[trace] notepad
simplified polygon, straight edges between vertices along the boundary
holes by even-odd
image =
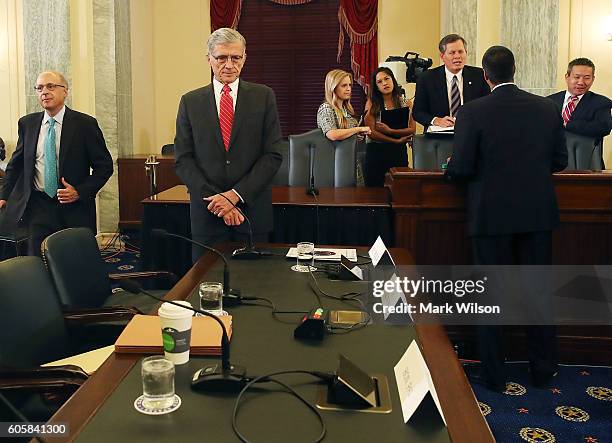
[[[115,343],[115,353],[163,353],[160,321],[158,316],[136,315],[125,328]],[[193,317],[190,351],[191,355],[221,355],[221,340],[222,332],[221,328],[215,320],[209,317]],[[232,316],[220,316],[220,320],[224,323],[228,334],[228,339],[231,339],[232,331]]]
[[[381,110],[381,121],[386,124],[389,128],[394,129],[403,129],[408,127],[410,108],[408,107],[399,108],[390,110]]]

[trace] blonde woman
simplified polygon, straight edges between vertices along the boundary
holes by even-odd
[[[325,85],[325,101],[319,108],[317,114],[317,125],[329,140],[336,141],[343,140],[357,134],[370,134],[372,130],[367,126],[360,126],[350,101],[352,89],[352,77],[348,72],[338,69],[334,69],[326,74]]]

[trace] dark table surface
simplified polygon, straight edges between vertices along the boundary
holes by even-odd
[[[280,315],[283,321],[273,319],[269,307],[245,305],[227,309],[233,316],[232,363],[246,366],[248,374],[259,375],[284,369],[307,369],[333,372],[337,366],[339,352],[345,355],[369,373],[382,373],[388,378],[393,410],[388,414],[321,411],[327,430],[326,442],[399,441],[445,442],[450,441],[493,441],[459,365],[441,328],[430,326],[389,325],[378,322],[363,329],[342,335],[329,335],[321,342],[311,343],[294,340],[293,333],[299,314]],[[68,421],[71,425],[71,439],[82,441],[239,441],[232,431],[231,416],[236,394],[204,394],[191,391],[189,381],[196,369],[217,360],[213,358],[193,357],[187,365],[176,367],[176,392],[183,399],[180,409],[168,415],[155,417],[143,415],[134,410],[133,402],[142,392],[140,376],[140,356],[114,354],[53,418],[51,422]],[[239,416],[240,429],[253,441],[280,442],[313,441],[320,431],[316,419],[297,399],[279,391],[258,395],[248,394]],[[293,261],[277,256],[256,262],[230,261],[232,287],[242,290],[243,294],[270,298],[280,310],[306,311],[319,304],[311,290],[309,275],[290,271]],[[418,340],[430,368],[448,424],[446,428],[431,403],[427,403],[408,425],[404,424],[393,372],[393,367],[414,338]],[[204,256],[168,295],[169,299],[190,299],[196,307],[195,288],[200,280],[221,281],[221,268],[212,257]],[[282,378],[293,385],[311,404],[315,402],[317,387],[314,378],[293,375]],[[366,282],[333,282],[320,275],[319,282],[324,290],[334,294],[354,290],[370,292]],[[327,308],[352,308],[344,302],[323,298],[321,303]],[[284,254],[287,249],[275,249]]]

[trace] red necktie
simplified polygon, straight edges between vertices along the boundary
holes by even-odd
[[[230,94],[231,89],[226,83],[223,87],[220,99],[220,111],[219,115],[221,131],[226,152],[229,150],[229,145],[231,134],[234,115],[233,100]]]
[[[567,104],[562,113],[563,121],[564,119],[564,124],[567,125],[576,106],[576,102],[578,101],[578,96],[571,96],[571,97]]]

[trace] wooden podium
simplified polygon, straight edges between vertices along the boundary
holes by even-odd
[[[470,245],[465,224],[465,187],[446,181],[441,171],[417,171],[407,168],[393,168],[387,178],[387,184],[391,192],[391,203],[394,214],[395,245],[409,250],[418,264],[470,264]],[[592,264],[612,264],[612,173],[571,171],[554,174],[554,179],[562,224],[553,233],[553,264],[565,265]]]

